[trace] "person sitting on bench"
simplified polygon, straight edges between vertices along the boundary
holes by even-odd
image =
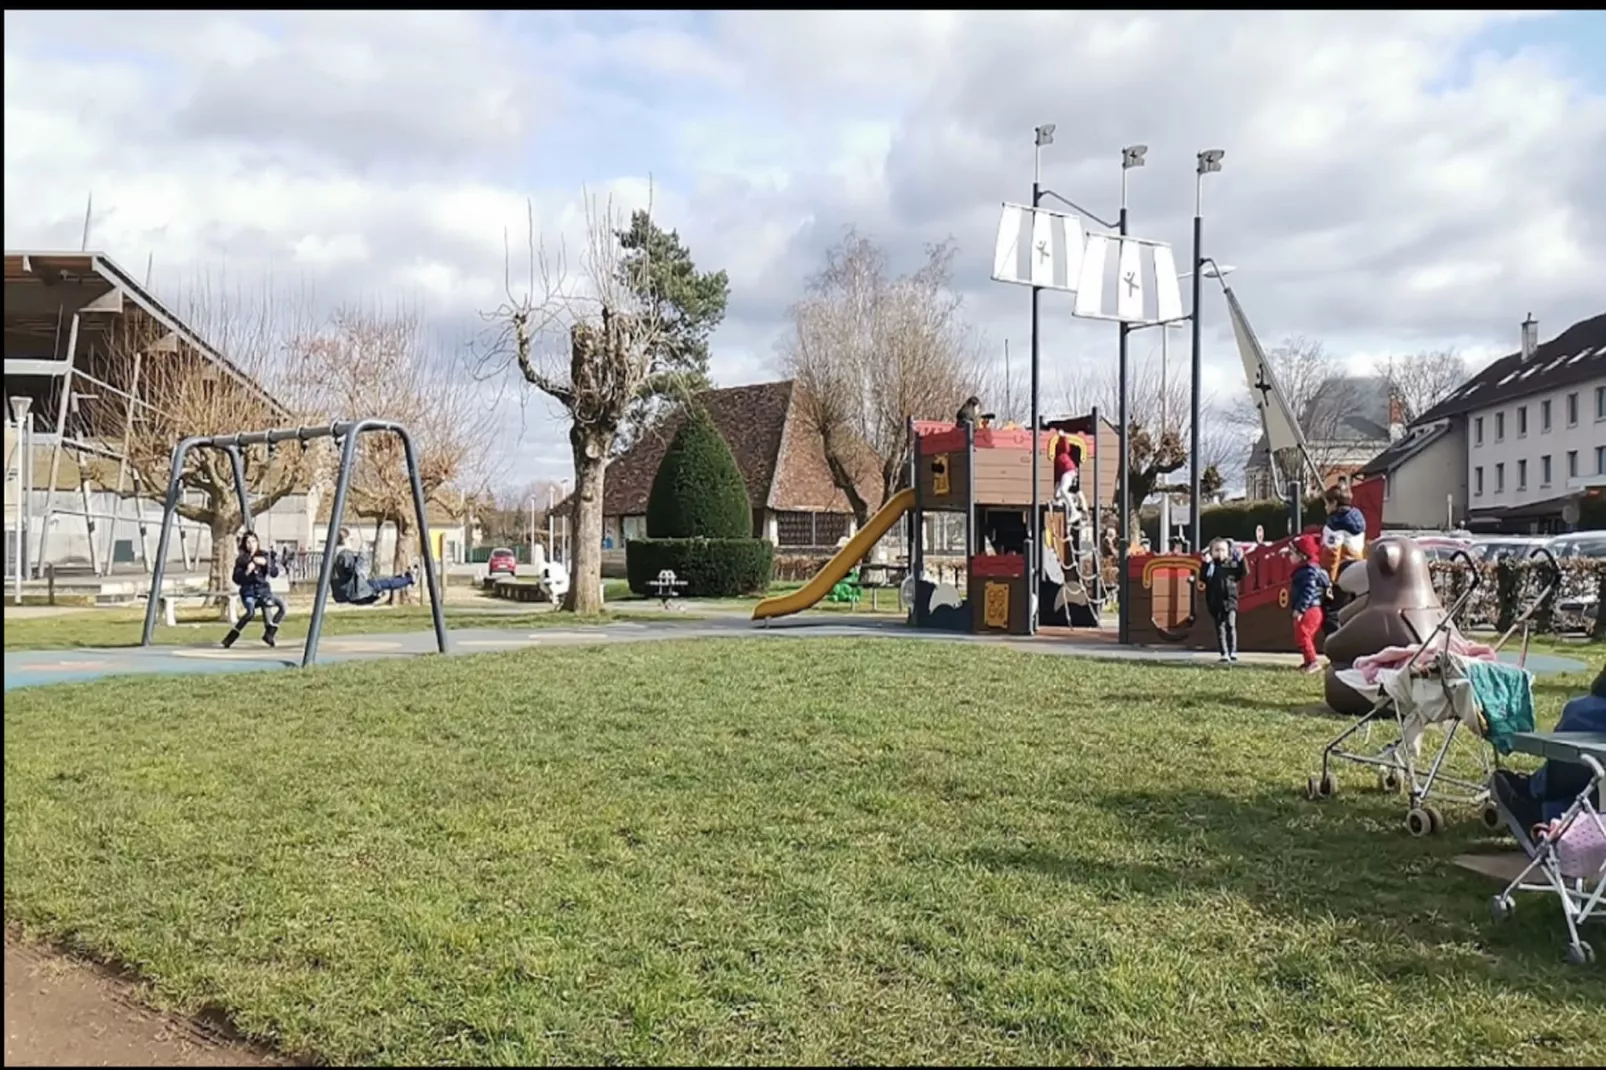
[[[222,641],[223,648],[231,647],[256,614],[257,607],[261,607],[265,628],[263,640],[269,647],[276,646],[276,632],[286,613],[286,603],[271,590],[269,580],[280,575],[276,557],[262,550],[257,535],[248,529],[241,535],[238,545],[239,552],[233,570],[232,578],[239,591],[243,612]],[[276,611],[269,617],[270,606]]]
[[[409,573],[388,577],[372,578],[367,573],[367,565],[360,551],[352,546],[353,540],[351,529],[342,527],[337,534],[337,549],[331,577],[330,591],[337,603],[363,606],[374,605],[381,596],[412,586],[416,579]]]
[[[1587,767],[1576,763],[1549,760],[1531,776],[1500,769],[1495,775],[1494,789],[1500,803],[1524,830],[1561,817],[1589,781],[1590,772]],[[1576,732],[1606,733],[1606,665],[1592,682],[1589,693],[1567,702],[1555,730],[1559,733]]]

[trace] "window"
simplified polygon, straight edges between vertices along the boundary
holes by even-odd
[[[1476,446],[1482,446],[1484,439],[1484,418],[1480,416],[1475,418],[1474,423],[1474,438]]]
[[[1576,425],[1578,421],[1578,394],[1576,392],[1568,394],[1566,401],[1566,408],[1567,426],[1571,427]]]
[[[1474,490],[1475,496],[1482,496],[1484,492],[1484,469],[1481,465],[1474,468]]]
[[[1495,465],[1495,494],[1503,493],[1504,487],[1504,473],[1505,467],[1504,463],[1499,463]]]
[[[1540,408],[1541,428],[1541,433],[1546,433],[1550,431],[1552,422],[1552,402],[1548,399],[1541,402]]]
[[[1495,416],[1495,442],[1503,441],[1505,434],[1505,421],[1503,412],[1498,412]]]
[[[1595,406],[1596,412],[1595,417],[1596,421],[1606,420],[1606,386],[1597,386],[1595,389]]]
[[[1525,459],[1520,459],[1517,463],[1517,491],[1527,490],[1527,479],[1528,461]]]
[[[1595,451],[1596,467],[1596,474],[1601,475],[1606,475],[1606,446],[1597,446]]]
[[[1567,452],[1567,475],[1569,479],[1577,477],[1578,473],[1578,450],[1571,450]]]
[[[1528,429],[1528,412],[1526,404],[1518,407],[1517,412],[1517,418],[1518,436],[1522,437],[1526,436]]]
[[[1552,480],[1552,460],[1551,455],[1542,455],[1540,459],[1541,487],[1550,487]]]

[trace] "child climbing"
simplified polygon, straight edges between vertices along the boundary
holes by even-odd
[[[1320,546],[1314,535],[1306,534],[1295,539],[1293,553],[1298,564],[1291,581],[1290,600],[1295,638],[1303,658],[1300,670],[1308,674],[1320,671],[1314,639],[1322,628],[1323,614],[1323,601],[1331,592],[1331,582],[1328,576],[1319,566]]]
[[[373,605],[381,596],[413,585],[415,580],[411,572],[389,577],[371,578],[367,573],[366,564],[360,550],[353,545],[354,539],[350,529],[342,527],[337,534],[337,550],[331,576],[330,591],[336,602],[358,605]]]
[[[1080,539],[1079,534],[1086,508],[1079,486],[1079,470],[1071,451],[1071,443],[1069,437],[1061,436],[1056,441],[1054,461],[1055,502],[1064,510],[1067,540],[1074,547],[1079,548]]]
[[[270,579],[280,575],[276,557],[261,549],[257,534],[248,530],[241,535],[238,545],[238,555],[234,566],[232,578],[239,591],[243,612],[222,641],[222,647],[230,648],[256,614],[257,608],[261,607],[265,628],[263,640],[269,647],[276,646],[276,634],[286,612],[286,604],[271,590]],[[269,617],[269,607],[274,609],[273,617]]]
[[[1220,663],[1237,662],[1236,618],[1239,592],[1238,585],[1246,573],[1242,553],[1225,539],[1218,538],[1211,541],[1203,572],[1206,606],[1216,626]]]

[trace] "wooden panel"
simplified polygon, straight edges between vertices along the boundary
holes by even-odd
[[[960,451],[922,456],[917,469],[919,484],[919,501],[922,508],[928,511],[951,510],[962,510],[966,508],[969,474],[966,451]],[[946,487],[942,486],[938,468],[946,468]]]
[[[967,602],[972,614],[972,630],[976,633],[1001,633],[1015,635],[1029,635],[1030,590],[1024,574],[1011,577],[995,577],[982,575],[972,567],[968,579]],[[1004,624],[989,623],[989,588],[996,600],[1002,596],[1001,604],[995,606],[994,611],[1004,612]]]

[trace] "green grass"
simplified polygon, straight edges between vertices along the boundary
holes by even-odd
[[[1505,925],[1487,920],[1492,885],[1451,865],[1452,856],[1487,841],[1472,815],[1455,813],[1445,835],[1423,842],[1403,833],[1401,800],[1354,789],[1319,805],[1296,794],[1336,722],[1288,712],[1317,699],[1317,681],[1285,671],[1144,666],[919,641],[735,640],[661,643],[323,667],[281,675],[115,680],[12,692],[5,703],[5,910],[8,923],[141,969],[167,1007],[226,1010],[247,1033],[331,1062],[395,1064],[688,1063],[1409,1063],[1587,1065],[1606,1064],[1603,972],[1566,967],[1555,901],[1526,896]],[[1542,722],[1586,682],[1579,675],[1538,685]]]
[[[50,616],[6,620],[4,630],[4,650],[36,650],[121,647],[139,645],[145,610],[141,609],[96,609]],[[324,616],[323,635],[343,635],[426,630],[432,627],[430,609],[425,605],[332,610]],[[446,605],[445,618],[449,629],[486,628],[520,629],[605,623],[619,618],[611,613],[583,616],[555,613],[547,606],[532,607],[531,612],[514,614],[477,612],[475,606]],[[228,628],[213,609],[189,608],[176,612],[177,629],[159,621],[154,640],[159,644],[192,644],[198,641],[221,639]],[[311,609],[310,599],[291,602],[291,612],[280,629],[282,643],[304,639]],[[260,614],[249,631],[254,637],[261,629]],[[507,608],[515,604],[499,600],[490,604]]]

